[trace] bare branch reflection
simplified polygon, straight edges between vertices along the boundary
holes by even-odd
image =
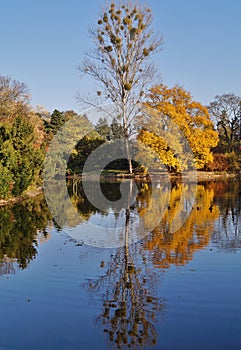
[[[125,246],[116,250],[115,254],[112,254],[105,273],[102,277],[95,281],[90,281],[86,286],[94,300],[97,293],[101,295],[102,303],[102,311],[96,320],[97,325],[102,328],[108,342],[114,344],[117,348],[130,347],[133,349],[139,349],[143,347],[149,348],[157,342],[157,332],[155,326],[159,313],[165,309],[163,300],[156,297],[156,288],[158,281],[158,277],[153,270],[151,271],[146,263],[145,252],[141,244],[134,244],[130,245],[128,237],[129,233],[131,212],[130,208],[125,210]],[[129,199],[132,195],[132,182],[129,183]]]
[[[168,194],[164,191],[160,191],[159,202],[163,203],[163,197],[168,195],[169,201],[168,206],[158,226],[140,242],[131,245],[128,238],[134,212],[144,216],[143,222],[153,221],[153,212],[150,207],[157,204],[152,202],[151,187],[149,183],[141,183],[135,203],[125,210],[125,224],[123,232],[125,236],[125,246],[114,250],[108,262],[103,261],[100,266],[105,269],[105,273],[99,278],[88,281],[84,286],[88,291],[93,302],[100,301],[101,305],[101,311],[96,319],[96,323],[104,332],[107,342],[116,348],[148,349],[157,342],[158,337],[156,323],[164,315],[168,305],[166,301],[157,296],[161,294],[157,289],[160,284],[160,278],[167,268],[187,264],[198,250],[203,249],[216,240],[222,249],[240,246],[240,213],[241,205],[240,184],[237,182],[233,183],[212,181],[198,184],[197,188],[196,199],[189,216],[183,226],[173,233],[169,230],[177,212],[184,211],[189,204],[189,185],[181,182],[173,182]],[[109,187],[107,182],[103,187],[103,193],[113,198],[118,197],[118,183]],[[83,196],[73,196],[79,210],[84,206],[85,199],[80,187],[77,193]],[[184,203],[180,203],[183,191],[187,194]],[[95,215],[96,211],[87,212],[90,218]],[[102,219],[108,218],[108,213],[102,213]],[[118,214],[114,214],[114,220],[119,221]],[[130,181],[130,197],[131,199],[132,186]],[[147,214],[146,207],[150,209]]]

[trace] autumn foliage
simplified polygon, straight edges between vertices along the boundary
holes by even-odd
[[[159,226],[153,231],[145,243],[144,248],[151,253],[153,262],[156,267],[167,268],[171,265],[184,265],[193,258],[193,254],[200,249],[208,245],[212,232],[213,232],[215,220],[219,217],[220,214],[218,206],[214,202],[214,190],[212,186],[208,188],[201,184],[197,186],[196,200],[191,212],[183,226],[175,232],[171,233],[169,229],[176,215],[180,202],[181,195],[185,190],[188,194],[188,186],[182,183],[174,185],[171,191],[169,205],[164,214]],[[164,199],[161,197],[160,201]]]
[[[208,109],[200,103],[193,100],[191,94],[183,88],[178,86],[171,88],[161,84],[152,88],[147,96],[147,99],[144,105],[151,111],[142,117],[140,125],[145,126],[140,129],[138,137],[140,141],[156,152],[162,161],[168,167],[172,167],[175,171],[183,170],[184,164],[180,164],[180,159],[185,158],[185,148],[181,142],[181,138],[178,139],[175,134],[181,133],[183,139],[187,140],[193,154],[194,155],[195,165],[197,169],[203,169],[206,164],[210,163],[213,159],[212,152],[212,148],[216,146],[218,141],[218,135],[210,118]],[[161,129],[168,137],[169,145],[160,133]],[[153,125],[159,126],[159,130],[155,133],[153,129]],[[177,128],[174,130],[173,125]]]

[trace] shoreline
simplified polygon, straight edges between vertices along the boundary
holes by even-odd
[[[121,173],[108,173],[110,174],[105,174],[101,176],[101,180],[119,180],[117,181],[128,179],[135,179],[141,181],[147,181],[156,180],[162,178],[168,180],[168,179],[173,180],[178,180],[183,178],[181,177],[186,177],[189,179],[188,175],[184,173],[183,175],[161,173],[150,176],[147,174],[135,174],[131,176],[129,174]],[[197,182],[219,180],[219,181],[226,180],[231,180],[229,179],[237,180],[241,178],[240,174],[228,173],[217,173],[213,172],[197,171]],[[43,191],[43,187],[39,187],[32,190],[28,190],[23,194],[19,196],[6,199],[0,199],[0,207],[7,206],[5,205],[10,205],[21,202],[30,198],[38,197]],[[77,179],[81,180],[82,176],[80,175],[75,175],[71,176],[67,176],[66,180],[72,180]],[[93,174],[88,176],[88,179],[93,181],[98,180],[97,176]],[[192,178],[190,175],[190,182]]]
[[[43,188],[42,187],[38,187],[37,189],[32,190],[28,190],[21,195],[16,197],[12,197],[7,199],[0,199],[0,207],[7,206],[5,205],[10,205],[21,202],[27,199],[36,197],[42,193],[43,192]]]
[[[230,173],[218,173],[207,171],[197,171],[197,179],[198,181],[209,180],[213,180],[217,179],[222,180],[234,179],[238,179],[240,178],[240,174]]]
[[[166,172],[160,173],[154,173],[150,175],[148,174],[133,174],[112,172],[101,174],[100,179],[103,180],[107,179],[112,180],[121,180],[130,179],[148,181],[162,179],[178,180],[179,179],[186,178],[191,180],[196,179],[199,181],[221,179],[219,180],[237,179],[241,178],[241,174],[229,173],[218,173],[207,171],[197,171],[196,173],[194,172],[179,174],[172,173],[168,174]],[[86,179],[95,181],[99,179],[98,175],[93,173],[94,174],[90,174],[83,176],[82,174],[70,175],[65,178],[68,180],[77,180]]]

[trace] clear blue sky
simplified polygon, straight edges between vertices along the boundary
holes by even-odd
[[[92,46],[88,36],[88,28],[95,23],[101,6],[105,4],[105,0],[91,0],[87,1],[75,0],[0,0],[0,11],[1,15],[0,26],[1,47],[0,58],[0,75],[9,75],[13,78],[26,83],[32,96],[32,105],[43,105],[50,111],[56,108],[62,110],[73,109],[79,113],[80,107],[75,100],[76,92],[92,91],[94,87],[88,79],[81,80],[76,67],[81,61],[82,54]],[[178,83],[191,92],[194,98],[204,104],[211,102],[215,95],[231,92],[241,96],[241,0],[148,0],[148,4],[152,8],[154,18],[153,29],[164,36],[163,50],[154,59],[164,84],[171,85]]]

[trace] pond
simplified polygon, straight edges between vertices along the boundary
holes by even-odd
[[[130,207],[117,211],[116,206],[121,197],[119,182],[101,182],[103,196],[114,203],[101,203],[96,208],[91,201],[99,186],[93,181],[89,183],[90,192],[87,199],[81,182],[67,184],[72,206],[77,209],[74,215],[58,200],[61,196],[57,186],[55,190],[57,213],[53,218],[43,195],[15,205],[0,207],[0,349],[60,349],[218,349],[239,349],[241,341],[241,185],[237,180],[200,182],[195,188],[195,196],[191,184],[156,182],[149,184],[141,181],[127,186],[136,196],[130,196]],[[62,220],[68,212],[68,221]]]

